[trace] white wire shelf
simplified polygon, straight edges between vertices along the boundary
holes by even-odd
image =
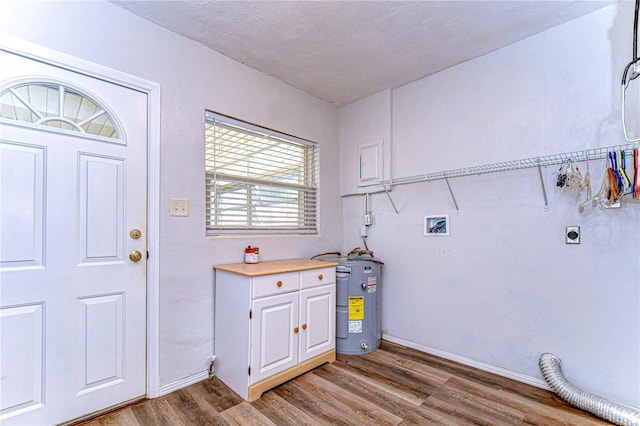
[[[389,193],[393,186],[441,180],[445,180],[453,202],[457,211],[459,211],[459,206],[449,182],[449,178],[495,173],[530,168],[537,168],[546,211],[550,210],[542,174],[541,167],[563,164],[569,162],[583,162],[609,158],[609,152],[622,150],[626,156],[631,156],[634,149],[640,147],[639,143],[627,143],[625,144],[563,153],[481,165],[423,174],[391,179],[380,182],[385,192],[397,214],[400,214]]]
[[[627,156],[631,155],[634,148],[640,147],[637,143],[627,143],[627,144],[570,152],[529,158],[488,164],[455,169],[390,179],[380,182],[384,186],[390,186],[401,185],[447,179],[451,178],[485,174],[530,168],[542,167],[561,164],[569,161],[578,162],[582,162],[608,158],[608,153],[612,151],[624,150]]]

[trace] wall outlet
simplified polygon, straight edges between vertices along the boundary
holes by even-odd
[[[580,244],[580,227],[578,226],[567,226],[565,229],[566,244]]]
[[[189,216],[189,200],[181,198],[170,198],[170,216],[180,216],[184,217]]]

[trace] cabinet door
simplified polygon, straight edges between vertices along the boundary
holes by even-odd
[[[293,330],[298,327],[298,291],[281,295],[261,298],[253,301],[252,306],[250,362],[250,372],[249,383],[252,384],[294,366],[298,363],[298,333]]]
[[[335,348],[335,284],[303,290],[300,293],[300,363]]]

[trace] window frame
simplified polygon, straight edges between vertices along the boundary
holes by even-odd
[[[8,96],[16,100],[30,115],[30,121],[19,117],[7,118],[0,112],[0,122],[10,125],[23,127],[81,137],[111,143],[126,145],[127,143],[123,127],[114,112],[99,97],[80,87],[69,83],[48,78],[23,78],[12,80],[4,85],[0,86],[0,97]],[[53,111],[38,109],[29,97],[22,96],[17,91],[24,88],[28,91],[30,87],[39,87],[51,90],[50,94],[55,93],[58,98],[53,100],[58,109]],[[75,96],[81,100],[72,107],[78,112],[83,100],[87,100],[96,108],[93,114],[80,120],[78,116],[69,118],[64,115],[68,105],[66,99],[67,94]],[[105,125],[93,122],[103,116],[110,123],[113,130],[110,136],[94,133],[94,128],[90,127],[92,123],[101,126]],[[46,123],[61,123],[72,128],[68,129]],[[33,116],[38,119],[34,121]],[[5,106],[9,107],[8,102]]]
[[[319,166],[320,162],[319,153],[319,144],[311,141],[222,114],[206,110],[204,123],[205,179],[205,228],[207,236],[271,235],[276,234],[301,235],[317,235],[319,220]],[[216,188],[215,182],[219,172],[214,169],[209,171],[210,166],[215,168],[215,160],[210,158],[216,155],[214,142],[207,142],[207,126],[216,122],[215,121],[260,135],[267,139],[281,141],[283,145],[290,144],[303,147],[304,153],[301,165],[305,171],[304,180],[307,184],[284,183],[252,176],[240,178],[222,174],[224,179],[246,186],[246,194],[244,200],[244,210],[247,216],[246,222],[241,226],[218,225],[213,217],[215,208],[214,204],[217,200],[212,199]],[[257,217],[256,211],[251,208],[257,197],[250,194],[259,192],[258,186],[280,189],[284,191],[299,191],[298,197],[302,197],[298,203],[299,217],[296,226],[270,225],[252,225],[251,218]],[[274,220],[274,215],[268,217]],[[276,193],[270,192],[271,196]]]

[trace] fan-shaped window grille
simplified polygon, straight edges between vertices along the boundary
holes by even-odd
[[[114,121],[106,109],[87,96],[72,88],[62,85],[50,83],[32,82],[16,85],[5,90],[0,93],[0,117],[21,122],[46,126],[114,139],[121,139]]]

